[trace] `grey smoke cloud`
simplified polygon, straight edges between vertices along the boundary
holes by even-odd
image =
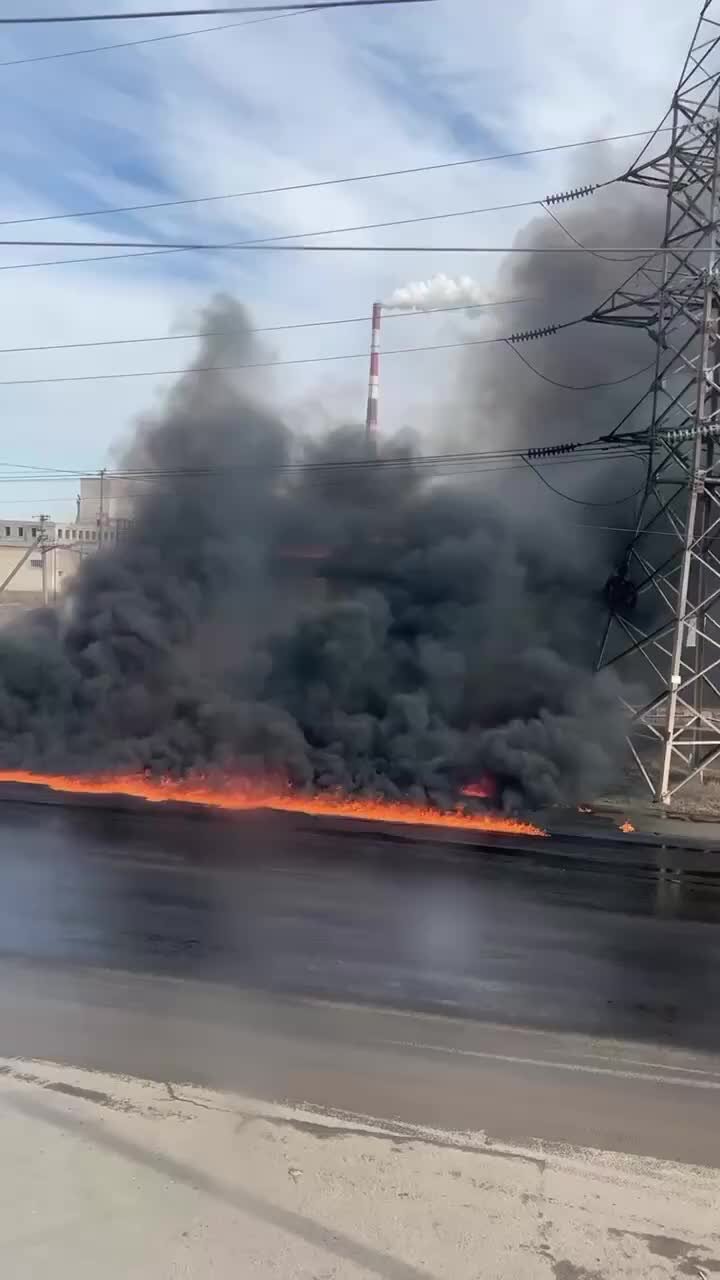
[[[193,770],[278,773],[297,785],[449,801],[463,783],[485,771],[495,774],[507,807],[575,800],[610,783],[622,763],[623,725],[613,673],[593,677],[592,660],[602,620],[601,586],[612,565],[612,547],[602,538],[569,534],[561,520],[543,518],[539,537],[538,506],[514,500],[514,486],[490,492],[470,477],[435,482],[419,469],[331,472],[280,470],[290,462],[362,457],[362,431],[341,428],[312,443],[300,439],[233,374],[180,378],[161,411],[142,420],[128,454],[131,465],[198,473],[158,479],[139,498],[135,527],[117,547],[82,564],[63,616],[45,610],[0,635],[0,760],[4,766],[51,770],[146,769],[180,774]],[[511,445],[605,428],[630,394],[625,387],[578,405],[514,372],[509,383],[498,362],[477,356],[464,369],[462,398],[465,444],[472,425]],[[617,265],[572,256],[577,270],[554,256],[512,260],[501,286],[551,300],[567,312],[602,294],[618,273]],[[557,346],[553,371],[581,381],[592,371],[619,374],[638,358],[634,343],[592,328]],[[222,297],[209,306],[201,327],[236,331],[234,339],[211,337],[197,359],[201,366],[248,358],[253,348],[244,311]],[[594,242],[602,233],[609,205],[569,215],[574,234]],[[611,239],[647,238],[647,209],[638,207]],[[405,434],[382,442],[383,456],[412,457],[415,441]],[[525,241],[543,241],[557,230],[532,224]]]
[[[608,431],[649,384],[651,371],[621,385],[599,389],[592,394],[558,388],[553,382],[576,386],[614,381],[643,368],[654,359],[654,347],[647,335],[620,327],[582,323],[551,336],[517,346],[521,354],[552,381],[545,381],[525,367],[507,345],[470,350],[464,362],[457,405],[456,439],[501,438],[508,445],[546,444],[565,439],[588,440]],[[508,255],[501,267],[496,285],[498,295],[529,299],[512,308],[512,332],[530,330],[549,323],[563,323],[587,315],[633,273],[641,261],[616,261],[617,256],[570,253]],[[653,193],[627,185],[603,189],[580,205],[559,206],[554,212],[581,245],[645,246],[662,243],[664,202]],[[517,237],[518,246],[578,248],[548,214],[541,213]],[[509,315],[502,313],[484,323],[483,337],[508,333]]]

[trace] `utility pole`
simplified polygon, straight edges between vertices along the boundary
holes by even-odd
[[[43,603],[45,606],[49,603],[47,560],[49,549],[47,542],[46,526],[48,519],[47,515],[41,514],[39,518],[40,522],[40,527],[39,544],[41,553],[42,575],[42,589]]]
[[[35,551],[40,549],[42,560],[42,584],[43,602],[47,604],[46,577],[44,546],[46,538],[45,525],[48,519],[48,515],[40,515],[39,519],[40,527],[39,533],[32,541],[6,577],[0,584],[0,594],[2,594]]]
[[[629,751],[656,801],[667,805],[676,792],[720,758],[720,454],[715,444],[720,434],[720,232],[718,227],[720,184],[720,0],[705,0],[665,126],[671,134],[657,130],[623,180],[664,192],[666,205],[662,254],[649,257],[590,318],[595,322],[644,329],[655,344],[655,369],[651,386],[638,400],[616,439],[635,439],[647,446],[646,481],[634,530],[619,567],[607,584],[609,611],[597,666],[617,665],[628,682],[646,690],[629,705]]]

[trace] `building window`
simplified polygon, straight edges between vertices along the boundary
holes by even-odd
[[[31,536],[34,538],[38,537],[37,536],[37,527],[32,527],[31,530]]]
[[[97,533],[94,529],[91,534],[91,537],[93,541],[95,541],[97,537]]]
[[[24,538],[24,529],[21,525],[18,528],[18,536],[22,538],[23,536]]]
[[[36,568],[38,569],[42,568],[42,559],[31,559],[30,564],[32,568]]]
[[[58,529],[57,531],[57,535],[58,539],[62,539],[63,535],[63,533],[62,529]]]
[[[5,536],[10,538],[11,534],[11,529],[8,525],[5,528]]]

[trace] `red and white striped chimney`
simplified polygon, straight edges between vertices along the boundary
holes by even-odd
[[[372,320],[369,381],[366,420],[366,440],[368,456],[373,457],[377,450],[379,374],[380,331],[381,323],[382,303],[376,301],[372,308]]]

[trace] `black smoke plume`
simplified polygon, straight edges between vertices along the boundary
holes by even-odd
[[[60,610],[40,610],[0,635],[0,761],[4,767],[56,771],[141,770],[179,775],[199,770],[280,774],[296,785],[448,802],[463,784],[485,772],[495,775],[506,807],[575,800],[609,784],[622,765],[623,726],[613,674],[592,675],[603,609],[600,587],[611,568],[614,548],[607,536],[566,525],[537,492],[516,502],[510,477],[497,497],[486,477],[433,478],[419,467],[321,469],[322,461],[363,458],[362,432],[341,428],[319,441],[302,441],[232,373],[195,374],[190,370],[170,393],[163,411],[142,421],[124,466],[165,473],[156,480],[137,480],[135,524],[117,546],[84,562]],[[475,445],[482,448],[484,435],[513,444],[605,427],[624,399],[615,393],[584,419],[585,409],[515,378],[509,385],[488,362],[466,371],[465,422],[476,418]],[[220,298],[206,311],[203,327],[235,336],[208,339],[197,366],[246,362],[253,348],[246,318],[238,304]],[[573,336],[571,380],[627,367],[616,337],[596,330]],[[510,268],[509,288],[557,297],[559,260],[548,258]],[[618,267],[591,258],[584,266],[588,295],[615,280]],[[383,457],[413,457],[413,440],[400,436],[383,444]],[[607,233],[603,219],[578,231],[596,243]]]

